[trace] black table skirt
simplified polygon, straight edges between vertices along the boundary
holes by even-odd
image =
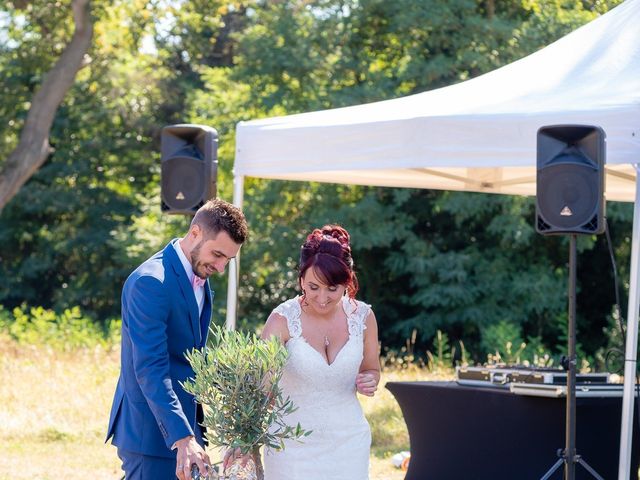
[[[392,392],[400,406],[410,435],[411,459],[405,480],[540,480],[558,459],[557,450],[565,447],[565,430],[566,402],[564,398],[552,398],[518,395],[501,388],[461,386],[454,382],[390,382],[385,385]],[[583,397],[576,399],[576,448],[579,455],[606,480],[617,480],[618,469],[622,398]],[[638,480],[639,453],[636,404],[633,437],[631,479]],[[582,466],[576,465],[576,480],[594,479]],[[557,470],[552,479],[563,479],[563,466]]]

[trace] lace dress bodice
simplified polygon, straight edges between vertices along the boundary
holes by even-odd
[[[304,429],[313,432],[301,442],[287,441],[283,452],[267,451],[265,457],[265,480],[342,480],[347,478],[355,480],[366,480],[368,476],[369,449],[371,440],[369,428],[356,395],[355,379],[363,359],[363,343],[366,319],[370,311],[369,305],[343,297],[342,304],[347,319],[349,338],[330,365],[322,354],[312,347],[303,336],[300,301],[297,297],[281,304],[273,311],[286,318],[290,337],[286,345],[289,355],[281,381],[284,396],[290,398],[298,409],[284,419],[288,424],[294,426],[299,422]]]

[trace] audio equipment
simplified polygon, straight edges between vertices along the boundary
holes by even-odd
[[[543,235],[560,234],[596,234],[603,233],[605,228],[604,215],[605,206],[604,193],[605,135],[601,127],[580,125],[559,125],[542,127],[538,130],[537,139],[536,223],[536,230]]]
[[[163,127],[161,134],[161,210],[166,213],[175,214],[188,214],[192,215],[207,201],[216,196],[217,163],[217,154],[218,136],[216,130],[210,127],[190,124],[179,124]]]

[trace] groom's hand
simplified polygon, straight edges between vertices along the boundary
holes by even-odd
[[[191,476],[191,467],[193,464],[197,465],[201,475],[206,476],[210,467],[211,462],[208,456],[202,447],[198,444],[193,436],[188,436],[176,442],[177,452],[176,461],[177,459],[176,470],[176,475],[179,480],[190,480]]]

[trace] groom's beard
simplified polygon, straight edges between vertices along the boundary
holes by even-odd
[[[204,240],[200,240],[200,242],[196,245],[193,248],[190,255],[190,259],[193,272],[199,277],[206,280],[209,276],[205,273],[207,269],[205,264],[200,261],[200,251]]]

